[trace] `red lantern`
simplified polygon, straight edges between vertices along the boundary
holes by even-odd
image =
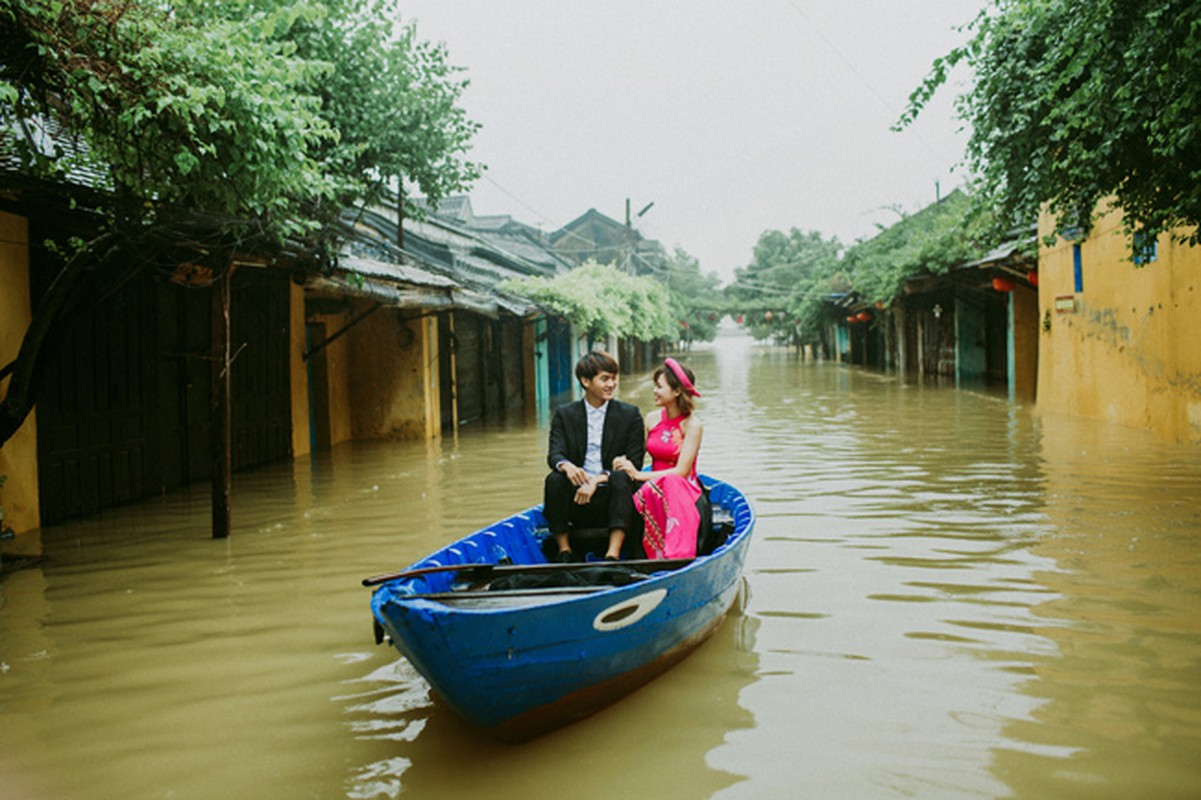
[[[878,310],[882,311],[884,308],[884,303],[881,301],[877,301],[875,304],[875,308]]]
[[[857,317],[854,315],[848,315],[846,318],[846,322],[850,324],[857,322]]]
[[[865,311],[860,311],[856,316],[857,319],[862,322],[867,322],[871,320],[872,316],[869,312]]]
[[[739,314],[737,317],[737,323],[739,324],[743,324],[744,320],[743,314]]]
[[[1015,282],[1011,278],[999,276],[992,279],[992,285],[995,290],[1002,292],[1010,292],[1014,290],[1015,286]]]
[[[689,329],[689,323],[685,320],[680,320],[680,326],[685,329]]]
[[[1038,273],[1036,270],[1032,270],[1027,273],[1026,277],[1028,282],[1033,286],[1038,286]]]

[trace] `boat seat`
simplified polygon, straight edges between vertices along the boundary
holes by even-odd
[[[578,527],[572,526],[569,530],[569,539],[571,548],[578,558],[586,558],[589,553],[596,559],[602,559],[607,550],[609,539],[609,529],[601,527]],[[542,540],[542,552],[548,562],[554,560],[558,550],[557,542],[547,529],[539,530],[539,535]],[[625,558],[642,558],[646,555],[642,551],[640,536],[634,537],[627,533],[626,543],[622,553]]]

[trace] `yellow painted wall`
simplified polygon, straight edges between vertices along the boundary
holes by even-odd
[[[437,317],[430,315],[419,320],[421,340],[420,344],[421,352],[423,393],[424,439],[431,440],[440,437],[442,428],[441,419],[441,406],[440,355]]]
[[[351,380],[351,340],[344,335],[326,347],[329,393],[330,442],[334,445],[353,439]],[[331,334],[351,320],[350,316],[331,318],[332,324],[327,327],[327,335]]]
[[[437,350],[436,321],[431,318],[404,320],[396,309],[380,309],[355,327],[351,334],[351,365],[353,433],[356,439],[389,438],[418,439],[434,436],[439,428],[435,414],[437,407]]]
[[[289,345],[292,443],[292,454],[294,458],[309,454],[311,450],[309,427],[309,414],[307,384],[307,366],[303,357],[306,345],[304,292],[303,287],[290,282],[290,322]]]
[[[380,308],[360,320],[325,348],[331,445],[355,439],[399,438],[404,439],[434,439],[441,435],[438,334],[436,317],[429,316],[405,320],[396,309]],[[298,369],[301,380],[293,382],[293,404],[304,400],[305,411],[302,429],[297,427],[298,415],[294,412],[294,441],[303,436],[305,449],[296,453],[308,452],[307,364]],[[371,307],[367,302],[356,302],[349,313],[338,315],[316,315],[307,321],[324,323],[326,337],[337,332]],[[303,344],[303,322],[297,336]]]
[[[0,366],[9,363],[18,354],[22,339],[32,317],[30,300],[27,219],[0,211]],[[40,527],[40,512],[38,502],[36,414],[32,411],[17,433],[0,448],[0,474],[8,477],[0,493],[0,505],[4,510],[4,524],[19,534]],[[7,390],[8,378],[0,382],[0,392]]]
[[[1020,283],[1010,295],[1013,319],[1012,333],[1014,340],[1014,362],[1011,366],[1014,376],[1014,391],[1015,399],[1025,402],[1033,402],[1036,398],[1039,339],[1039,304],[1037,290]]]
[[[1051,248],[1040,244],[1039,266],[1040,350],[1038,378],[1038,406],[1040,410],[1079,415],[1152,430],[1168,441],[1201,443],[1201,248],[1176,245],[1165,235],[1158,241],[1158,260],[1138,268],[1129,259],[1129,246],[1116,213],[1107,213],[1082,242],[1083,291],[1074,292],[1073,243],[1060,238]],[[1040,220],[1040,238],[1053,230],[1054,220],[1044,213]],[[1057,297],[1074,310],[1057,311]]]
[[[325,346],[321,352],[326,364],[327,378],[327,393],[326,402],[329,418],[329,442],[331,446],[353,439],[351,392],[351,353],[349,336],[344,334]],[[324,333],[327,338],[338,332],[352,320],[353,313],[312,315],[306,321],[324,324]]]

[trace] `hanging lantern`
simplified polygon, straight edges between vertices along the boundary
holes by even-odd
[[[1032,270],[1027,273],[1026,277],[1028,282],[1033,286],[1038,286],[1038,273],[1036,270]]]
[[[773,312],[769,311],[765,312],[764,317],[765,321],[770,322],[773,318]]]
[[[689,323],[685,320],[680,320],[680,326],[685,329],[689,329]]]
[[[882,301],[878,301],[875,303],[875,307],[878,311],[882,311],[884,308],[884,304]]]
[[[855,317],[861,322],[867,322],[871,320],[872,316],[869,312],[865,311],[860,311]]]
[[[856,315],[848,315],[846,318],[846,322],[849,324],[853,324],[858,321]]]
[[[743,324],[744,320],[744,316],[740,313],[737,317],[737,323],[739,324]]]
[[[1015,287],[1015,283],[1011,278],[999,276],[992,279],[992,285],[995,290],[1002,292],[1009,292],[1013,291]]]

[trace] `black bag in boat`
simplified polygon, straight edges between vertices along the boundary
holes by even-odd
[[[489,583],[489,590],[505,590],[592,586],[620,586],[645,580],[648,576],[630,567],[622,567],[619,562],[590,565],[581,565],[577,568],[541,572],[515,573],[498,577]]]

